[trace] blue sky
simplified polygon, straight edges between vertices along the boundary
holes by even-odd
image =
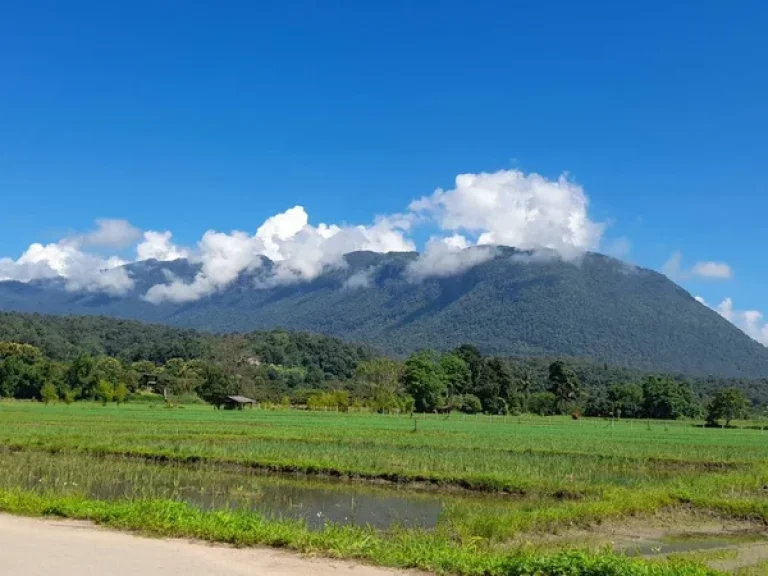
[[[456,174],[518,170],[555,180],[564,172],[589,198],[589,219],[607,224],[599,247],[607,251],[618,238],[632,249],[622,255],[638,264],[659,270],[679,250],[680,266],[671,273],[688,289],[714,305],[730,296],[736,308],[768,311],[763,253],[768,190],[764,173],[768,152],[767,6],[762,2],[367,2],[23,1],[2,2],[0,15],[0,257],[18,258],[35,242],[49,243],[93,229],[95,218],[123,218],[141,230],[170,230],[179,245],[194,246],[206,230],[254,232],[266,218],[300,204],[312,222],[369,224],[375,215],[405,212],[411,201],[441,188],[453,189]],[[731,279],[704,278],[691,272],[695,263],[728,263]],[[434,230],[421,227],[410,233],[420,248]]]

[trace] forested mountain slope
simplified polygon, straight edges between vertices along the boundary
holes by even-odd
[[[219,335],[191,330],[99,316],[48,316],[24,313],[0,313],[0,342],[15,342],[36,346],[48,358],[55,361],[70,361],[83,353],[95,356],[112,356],[125,362],[146,361],[164,363],[171,359],[203,359],[216,360],[223,364],[254,362],[292,367],[315,368],[333,378],[350,378],[359,361],[369,359],[372,355],[371,351],[358,345],[348,344],[336,338],[321,335],[279,330]]]
[[[330,270],[313,281],[260,289],[253,284],[259,275],[243,275],[224,291],[192,303],[154,305],[140,298],[148,286],[163,275],[163,269],[174,265],[174,275],[191,279],[196,267],[183,261],[164,263],[151,261],[130,265],[129,270],[138,284],[135,292],[125,297],[71,293],[55,282],[40,282],[28,285],[0,282],[0,308],[51,313],[101,314],[220,332],[245,331],[281,328],[322,333],[369,345],[383,352],[402,355],[420,348],[450,349],[463,343],[476,344],[484,353],[521,356],[537,355],[578,357],[647,370],[693,374],[748,377],[768,377],[768,349],[760,345],[660,273],[635,267],[599,254],[588,254],[577,263],[538,259],[514,249],[499,249],[496,257],[456,275],[412,281],[405,270],[419,256],[414,253],[351,253],[344,268]],[[346,281],[355,274],[366,279],[355,287],[347,287]]]

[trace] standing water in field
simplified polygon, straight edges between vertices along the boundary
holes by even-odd
[[[304,520],[311,529],[320,528],[327,522],[385,529],[394,526],[432,528],[437,524],[443,506],[438,495],[400,491],[390,488],[370,488],[347,483],[310,479],[293,479],[250,472],[230,472],[211,468],[153,464],[114,458],[97,458],[75,455],[54,455],[37,452],[0,452],[0,488],[19,488],[79,495],[104,500],[144,498],[160,498],[181,501],[205,510],[218,509],[237,509],[257,512],[272,518],[286,518]]]

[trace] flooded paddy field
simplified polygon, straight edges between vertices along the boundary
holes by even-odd
[[[294,519],[304,521],[310,528],[321,528],[328,522],[343,525],[370,526],[380,530],[396,526],[431,529],[437,525],[442,511],[442,497],[433,493],[421,493],[409,490],[353,485],[307,477],[294,478],[255,471],[239,472],[218,469],[214,466],[147,463],[119,457],[96,458],[79,455],[50,454],[41,452],[18,452],[0,451],[0,489],[21,489],[44,493],[79,495],[98,500],[166,499],[185,503],[203,510],[235,510],[255,512],[274,519]]]
[[[381,564],[459,574],[528,574],[513,569],[575,553],[574,562],[608,562],[620,567],[607,574],[628,574],[623,563],[649,562],[675,571],[658,574],[753,574],[768,558],[765,526],[768,521],[768,448],[761,430],[706,430],[687,424],[576,422],[560,419],[423,418],[416,428],[410,418],[369,415],[268,412],[221,413],[197,408],[170,410],[135,407],[1,405],[0,410],[0,511],[75,517],[159,535],[187,536],[242,545],[263,544],[362,559]]]

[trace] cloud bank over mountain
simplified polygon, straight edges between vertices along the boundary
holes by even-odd
[[[266,257],[275,263],[264,283],[268,286],[314,279],[327,269],[344,266],[343,255],[354,251],[393,252],[416,251],[418,247],[412,233],[417,228],[436,230],[408,272],[413,281],[459,273],[492,257],[494,244],[533,250],[547,250],[571,261],[587,250],[598,250],[605,225],[589,218],[588,199],[582,187],[563,176],[555,180],[517,170],[504,170],[493,173],[463,174],[456,177],[454,187],[414,200],[403,213],[377,216],[369,224],[311,224],[305,207],[295,206],[268,218],[251,233],[237,230],[226,232],[208,229],[194,247],[174,244],[172,230],[140,230],[123,219],[99,219],[94,230],[47,244],[32,244],[19,258],[0,258],[0,280],[28,281],[61,277],[69,290],[102,291],[116,296],[133,289],[133,281],[122,266],[128,262],[152,259],[167,261],[186,258],[200,265],[200,271],[191,283],[176,279],[150,287],[144,298],[151,302],[191,302],[226,288],[242,273],[260,268]],[[362,288],[366,283],[358,278],[352,285]]]
[[[273,262],[268,270],[263,270],[255,289],[312,280],[325,271],[345,266],[344,255],[353,251],[392,252],[422,251],[405,272],[408,281],[416,283],[431,277],[445,277],[459,274],[494,257],[498,245],[532,251],[531,263],[556,258],[577,263],[586,251],[601,250],[621,257],[629,252],[630,244],[627,238],[601,243],[607,224],[593,220],[589,213],[589,199],[581,186],[564,175],[554,179],[516,170],[457,175],[452,189],[440,189],[412,201],[402,213],[376,216],[367,224],[327,223],[312,224],[304,206],[294,206],[265,220],[252,232],[207,230],[194,246],[176,245],[172,230],[141,230],[124,219],[96,219],[94,229],[49,243],[33,243],[20,256],[0,258],[0,281],[60,280],[67,290],[104,293],[121,297],[136,288],[125,264],[147,260],[170,261],[186,259],[200,267],[194,279],[185,281],[168,273],[163,282],[151,286],[142,296],[149,302],[192,302],[226,289],[243,273],[262,269],[266,258]],[[701,261],[684,268],[682,254],[676,251],[661,268],[671,279],[679,281],[688,279],[729,280],[734,270],[725,262]],[[717,309],[721,314],[758,340],[768,345],[768,331],[759,311],[735,311],[726,299]],[[346,280],[345,289],[364,289],[370,285],[372,270]],[[419,247],[415,239],[419,230],[431,232],[428,242]]]

